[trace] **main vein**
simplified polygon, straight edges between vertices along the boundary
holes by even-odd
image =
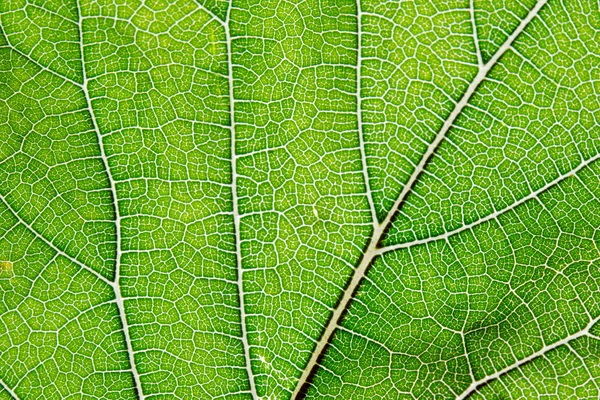
[[[83,41],[83,19],[80,4],[76,1],[78,16],[79,44],[80,48],[82,76],[82,88],[93,128],[97,136],[97,139],[100,150],[102,163],[107,175],[114,208],[115,218],[116,249],[115,256],[115,276],[112,285],[115,294],[116,304],[123,329],[128,356],[132,375],[139,398],[144,399],[141,383],[140,376],[137,370],[130,333],[125,311],[124,299],[122,295],[120,286],[121,268],[121,249],[122,245],[121,236],[121,218],[117,200],[118,200],[115,182],[110,171],[108,161],[104,147],[103,138],[98,126],[96,117],[92,106],[88,88],[88,82],[85,65],[85,57]]]
[[[408,196],[424,169],[427,163],[445,137],[457,118],[461,113],[478,87],[484,80],[492,68],[510,47],[514,41],[537,14],[548,0],[540,0],[498,50],[486,65],[480,66],[477,74],[425,152],[398,196],[393,206],[389,211],[382,223],[376,225],[371,239],[366,250],[343,293],[340,301],[334,310],[320,338],[314,347],[311,357],[304,370],[290,398],[296,399],[304,386],[308,384],[312,371],[317,367],[319,359],[327,346],[341,319],[342,315],[347,308],[373,260],[379,253],[378,245],[389,227],[394,217]]]

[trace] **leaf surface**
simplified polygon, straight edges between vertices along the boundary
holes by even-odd
[[[405,1],[397,2],[309,0],[300,3],[262,0],[240,2],[210,1],[11,0],[0,3],[0,360],[0,398],[444,398],[597,398],[600,394],[600,288],[598,232],[600,225],[600,12],[596,1]]]

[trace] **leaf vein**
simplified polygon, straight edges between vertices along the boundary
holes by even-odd
[[[13,390],[0,378],[0,388],[4,389],[13,399],[18,400],[19,400],[19,398]]]
[[[10,42],[8,36],[4,35],[6,39],[6,45],[0,47],[5,47],[9,49],[27,60],[43,71],[47,72],[57,77],[78,87],[78,88],[82,88],[82,84],[54,70],[48,67],[42,65],[31,57],[30,55],[26,54],[20,50],[11,43]],[[0,30],[0,35],[2,32]]]
[[[18,221],[20,223],[24,226],[38,238],[55,251],[59,255],[64,257],[92,274],[97,278],[112,287],[114,286],[114,283],[105,277],[97,271],[86,265],[80,261],[66,253],[43,236],[28,223],[24,220],[21,217],[14,209],[6,200],[4,196],[0,195],[0,200],[15,217]]]
[[[238,207],[237,184],[238,173],[237,172],[237,156],[236,145],[235,112],[234,81],[233,76],[232,53],[231,48],[232,44],[230,28],[229,29],[232,5],[229,5],[227,12],[226,20],[223,24],[224,30],[226,37],[226,50],[228,74],[229,103],[230,125],[231,167],[232,175],[231,180],[233,216],[237,274],[237,285],[240,311],[241,337],[243,347],[245,363],[245,367],[248,377],[250,388],[250,394],[253,399],[258,399],[251,362],[246,323],[246,318],[243,282],[243,272],[240,229],[240,222],[241,218]]]

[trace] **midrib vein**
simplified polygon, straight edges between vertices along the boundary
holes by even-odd
[[[222,24],[226,38],[226,46],[228,73],[230,128],[231,156],[232,180],[232,194],[235,248],[236,265],[237,273],[237,283],[240,312],[240,320],[245,363],[245,367],[248,377],[252,399],[258,399],[254,378],[251,365],[250,350],[247,333],[245,306],[243,283],[243,273],[240,230],[240,217],[238,205],[237,186],[237,158],[236,147],[235,110],[234,84],[231,45],[231,35],[229,26],[230,22],[231,8],[231,4],[229,4],[226,19]]]
[[[321,337],[316,344],[311,356],[292,394],[291,399],[297,399],[303,386],[308,383],[308,379],[318,364],[319,358],[325,349],[337,327],[343,313],[352,299],[355,292],[366,273],[373,260],[379,253],[378,245],[389,227],[393,218],[398,211],[412,189],[415,183],[422,173],[427,163],[434,153],[478,87],[483,81],[493,67],[503,55],[545,4],[548,0],[540,0],[497,51],[487,64],[480,66],[477,74],[446,120],[434,139],[430,144],[398,196],[393,206],[387,214],[382,223],[376,225],[368,247],[351,277],[349,283],[343,293],[340,301],[334,310],[325,328]],[[358,58],[362,57],[359,52]],[[361,76],[357,72],[357,77]]]
[[[86,104],[97,139],[100,150],[102,163],[107,175],[113,203],[115,215],[115,231],[116,239],[115,266],[115,275],[114,280],[111,284],[115,294],[116,304],[123,329],[125,340],[131,371],[138,397],[144,399],[139,372],[137,370],[130,333],[125,311],[124,299],[122,295],[120,286],[121,266],[121,249],[122,245],[121,236],[121,218],[117,200],[118,200],[115,182],[110,170],[107,156],[104,147],[103,138],[98,126],[88,90],[88,81],[86,73],[84,48],[83,41],[83,21],[82,12],[79,0],[75,2],[77,7],[78,19],[79,43],[81,59],[82,79],[82,84],[81,88],[85,98]]]

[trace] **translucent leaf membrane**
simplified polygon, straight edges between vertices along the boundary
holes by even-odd
[[[600,15],[596,1],[510,1],[390,2],[311,0],[302,2],[201,0],[145,1],[12,0],[0,2],[0,399],[119,398],[254,398],[285,399],[298,392],[310,398],[599,398],[600,287],[598,232],[600,226],[599,95]],[[379,226],[403,191],[408,188],[391,226]],[[328,323],[336,306],[344,319]]]
[[[31,61],[68,79],[82,83],[82,65],[79,39],[78,14],[75,0],[32,0],[12,0],[0,2],[0,9],[3,31],[12,47],[17,51],[27,56]]]
[[[371,228],[359,147],[356,89],[356,8],[352,1],[269,2],[261,1],[238,4],[232,11],[232,53],[239,208],[241,216],[241,244],[248,338],[258,395],[267,398],[287,398],[295,387],[338,297],[359,257]]]
[[[590,30],[587,5],[550,3],[525,31],[479,89],[442,144],[398,216],[386,243],[409,247],[416,240],[431,243],[399,251],[404,257],[388,255],[374,266],[349,315],[333,342],[314,381],[311,395],[376,396],[406,395],[414,397],[435,395],[458,396],[471,385],[581,330],[599,314],[596,303],[598,250],[596,245],[598,176],[596,170],[589,171],[585,165],[597,157],[596,31]],[[561,200],[543,204],[515,227],[504,222],[511,214],[512,205],[530,195],[532,199],[516,210],[535,207],[539,192],[570,175],[572,170],[581,170],[578,181],[571,178],[562,185],[573,184]],[[483,228],[469,227],[490,219],[481,226],[500,224],[491,238],[463,239],[473,248],[467,252],[452,245],[452,241]],[[479,279],[479,274],[494,269],[506,278]],[[588,374],[586,379],[568,381],[565,386],[594,385]],[[507,257],[510,269],[495,267],[494,257]],[[443,287],[428,296],[427,284],[437,280]],[[375,327],[366,333],[365,315],[372,314]],[[462,259],[468,252],[481,252],[481,258]],[[433,366],[410,368],[426,358]],[[377,281],[384,268],[392,276]],[[472,325],[469,316],[479,314],[480,321]],[[516,298],[503,293],[515,286]],[[395,291],[405,293],[400,299],[390,295]],[[462,272],[452,272],[451,265],[457,265]],[[407,338],[399,345],[393,337]],[[488,299],[498,292],[496,303]],[[413,273],[405,265],[415,264]],[[589,32],[578,37],[576,30]],[[438,266],[430,273],[427,265]],[[370,285],[380,288],[376,295]],[[510,280],[521,276],[513,285]]]
[[[479,392],[472,395],[470,399],[479,400],[491,398],[506,398],[517,399],[540,398],[583,399],[594,399],[600,396],[598,381],[600,374],[598,355],[600,351],[600,342],[596,339],[584,337],[571,341],[568,346],[562,346],[535,360],[499,378],[488,385],[481,388]]]
[[[82,269],[71,257],[65,255],[19,220],[4,202],[0,202],[0,254],[3,264],[10,260],[10,269],[3,266],[0,278],[0,376],[4,385],[20,398],[55,399],[76,396],[85,397],[135,399],[122,330],[111,287],[91,271]]]
[[[169,4],[157,2],[146,3],[133,1],[119,6],[109,1],[88,3],[82,6],[85,61],[92,107],[102,136],[118,201],[120,233],[120,281],[136,366],[145,396],[160,395],[181,398],[243,397],[249,390],[242,343],[232,218],[231,143],[225,37],[222,26],[195,2],[183,0]]]
[[[513,46],[492,70],[461,114],[407,200],[392,227],[387,243],[400,243],[444,234],[504,209],[598,154],[600,147],[598,80],[600,72],[600,30],[594,30],[582,36],[576,33],[589,27],[591,9],[572,3],[566,5],[551,1],[517,39]],[[596,16],[595,26],[600,29],[600,20]]]
[[[226,20],[230,6],[232,2],[227,0],[198,0],[197,3],[201,5],[204,9],[211,13],[215,16],[222,21]]]
[[[17,213],[21,219],[58,248],[109,278],[114,277],[115,237],[114,213],[106,175],[99,153],[98,140],[90,120],[90,116],[81,88],[58,74],[39,65],[28,54],[32,49],[16,50],[11,37],[5,38],[0,30],[0,183],[0,195],[13,212]],[[8,18],[8,14],[1,14],[3,30],[17,29]]]
[[[380,221],[384,219],[424,153],[476,74],[476,57],[468,1],[446,1],[442,2],[420,1],[367,1],[361,1],[361,52],[362,64],[361,73],[362,121],[365,138],[365,147],[371,186],[378,217]]]
[[[5,400],[14,400],[14,397],[9,393],[7,389],[1,388],[0,389],[0,399]]]

